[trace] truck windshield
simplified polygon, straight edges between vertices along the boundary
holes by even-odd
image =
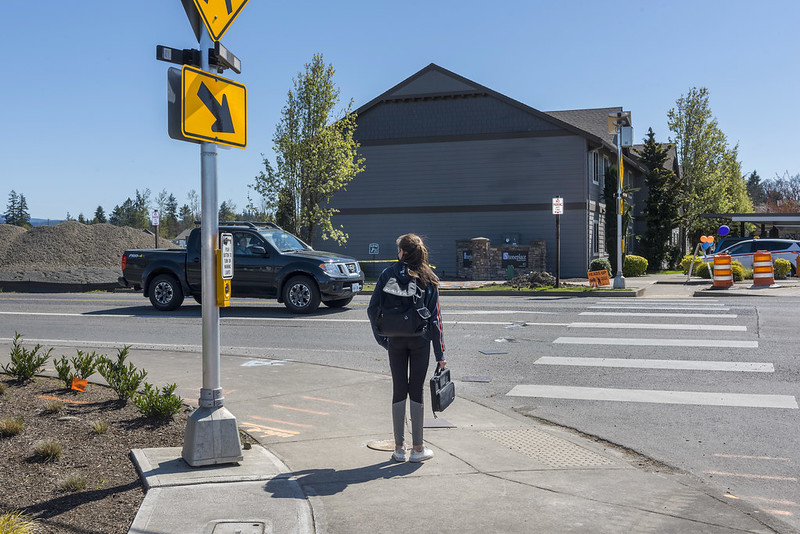
[[[268,231],[266,230],[259,233],[276,249],[281,252],[287,252],[297,250],[310,250],[312,248],[293,235],[282,231]]]

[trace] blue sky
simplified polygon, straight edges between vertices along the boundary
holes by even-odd
[[[252,179],[263,169],[262,154],[272,157],[271,140],[293,78],[317,52],[336,68],[335,80],[344,100],[362,105],[432,62],[542,111],[618,106],[631,111],[637,141],[652,127],[661,142],[669,138],[666,114],[693,86],[709,88],[711,108],[731,146],[738,143],[743,172],[758,171],[762,179],[800,172],[800,151],[797,147],[800,42],[796,37],[800,4],[795,1],[681,0],[662,2],[508,0],[491,3],[468,0],[408,0],[399,4],[350,0],[333,3],[316,0],[250,0],[221,41],[242,60],[242,74],[224,74],[248,88],[248,147],[218,150],[218,197],[243,209]],[[99,204],[109,214],[114,206],[148,187],[154,196],[165,188],[184,204],[189,190],[200,192],[200,146],[168,138],[166,115],[166,81],[169,64],[155,60],[156,44],[192,49],[198,46],[179,0],[86,1],[31,0],[3,5],[5,63],[0,95],[5,110],[0,146],[0,211],[5,209],[10,190],[25,195],[32,218],[60,218],[81,213],[90,218]]]

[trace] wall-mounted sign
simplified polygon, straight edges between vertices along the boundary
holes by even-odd
[[[502,267],[505,268],[511,265],[517,268],[527,268],[528,260],[527,252],[521,251],[501,251],[501,259]]]
[[[462,251],[462,267],[465,268],[471,268],[472,266],[472,253],[468,251]]]

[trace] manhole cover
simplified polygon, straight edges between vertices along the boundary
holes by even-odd
[[[374,450],[382,451],[393,452],[395,448],[394,441],[392,438],[387,440],[375,440],[367,442],[367,447]]]
[[[593,467],[614,465],[613,461],[568,441],[535,429],[516,429],[514,430],[482,431],[481,434],[513,450],[530,457],[550,467],[558,468],[577,467]]]

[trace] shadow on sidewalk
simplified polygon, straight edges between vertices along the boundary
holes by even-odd
[[[381,479],[388,479],[412,474],[421,467],[422,463],[398,463],[391,461],[387,461],[376,464],[352,469],[337,470],[332,468],[326,469],[311,469],[283,474],[268,481],[264,488],[266,492],[271,494],[271,498],[295,498],[304,499],[306,495],[300,495],[286,484],[287,479],[293,479],[304,489],[303,493],[321,496],[333,495],[344,491],[349,485],[363,483]]]

